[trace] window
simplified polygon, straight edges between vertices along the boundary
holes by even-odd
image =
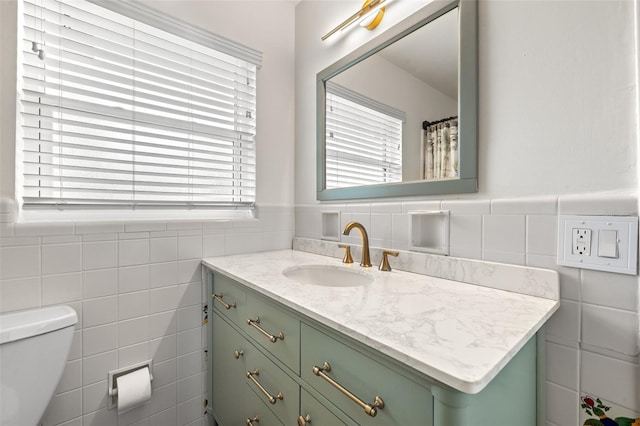
[[[262,61],[260,53],[160,14],[133,2],[108,2],[111,11],[85,0],[23,0],[21,111],[22,134],[19,138],[23,175],[22,196],[24,209],[45,208],[69,209],[74,208],[251,208],[255,201],[255,175],[256,71]]]
[[[331,82],[326,82],[326,189],[402,181],[402,124],[405,120],[405,114],[399,111]]]

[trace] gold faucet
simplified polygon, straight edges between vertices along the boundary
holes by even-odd
[[[365,267],[371,267],[368,236],[364,226],[357,222],[352,221],[347,224],[344,229],[343,235],[349,235],[350,231],[354,228],[358,229],[360,231],[362,239],[362,254],[360,266]]]

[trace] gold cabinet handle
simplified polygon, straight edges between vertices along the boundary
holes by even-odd
[[[247,418],[246,421],[246,426],[253,426],[254,422],[257,423],[259,423],[259,418],[257,415],[252,418]]]
[[[350,249],[350,246],[346,244],[339,244],[338,247],[345,249],[345,253],[342,262],[348,264],[354,263],[353,262],[353,260]]]
[[[259,370],[255,369],[253,372],[249,371],[246,372],[246,377],[252,381],[259,389],[267,399],[271,405],[276,404],[277,400],[283,400],[284,398],[282,392],[278,392],[278,394],[274,397],[256,380],[255,376],[259,376]]]
[[[300,426],[306,426],[310,424],[311,424],[311,416],[308,414],[305,416],[300,415],[297,420],[297,425]]]
[[[372,417],[377,416],[377,409],[384,409],[384,402],[380,396],[375,396],[373,405],[371,405],[365,402],[356,396],[330,377],[324,373],[332,370],[329,362],[324,362],[323,366],[321,367],[314,366],[312,370],[315,375],[321,377],[338,390],[354,402],[359,406],[364,409],[365,413]]]
[[[228,310],[231,308],[236,308],[237,306],[235,302],[234,302],[231,304],[227,304],[227,303],[223,301],[223,294],[221,293],[217,294],[213,294],[212,297],[212,298],[220,303],[224,308]]]
[[[379,270],[382,271],[391,271],[391,268],[388,259],[388,255],[390,255],[396,257],[400,254],[398,251],[390,250],[383,250],[381,263],[379,266]]]
[[[242,357],[244,354],[243,350],[235,350],[233,354],[233,355],[235,359],[239,359],[241,355]]]
[[[283,340],[284,340],[284,336],[283,332],[279,332],[277,335],[273,335],[269,333],[259,326],[260,322],[260,318],[256,317],[255,319],[249,319],[247,320],[247,324],[255,328],[266,337],[268,338],[270,342],[275,343],[276,343],[278,339]]]

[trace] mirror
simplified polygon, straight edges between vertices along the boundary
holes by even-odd
[[[318,74],[317,81],[317,132],[318,200],[335,200],[477,192],[477,1],[451,2],[435,1]]]

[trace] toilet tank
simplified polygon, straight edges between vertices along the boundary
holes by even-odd
[[[41,419],[53,395],[64,370],[73,338],[74,327],[77,321],[76,311],[67,306],[55,306],[33,310],[0,315],[0,425],[13,425],[36,426]]]

